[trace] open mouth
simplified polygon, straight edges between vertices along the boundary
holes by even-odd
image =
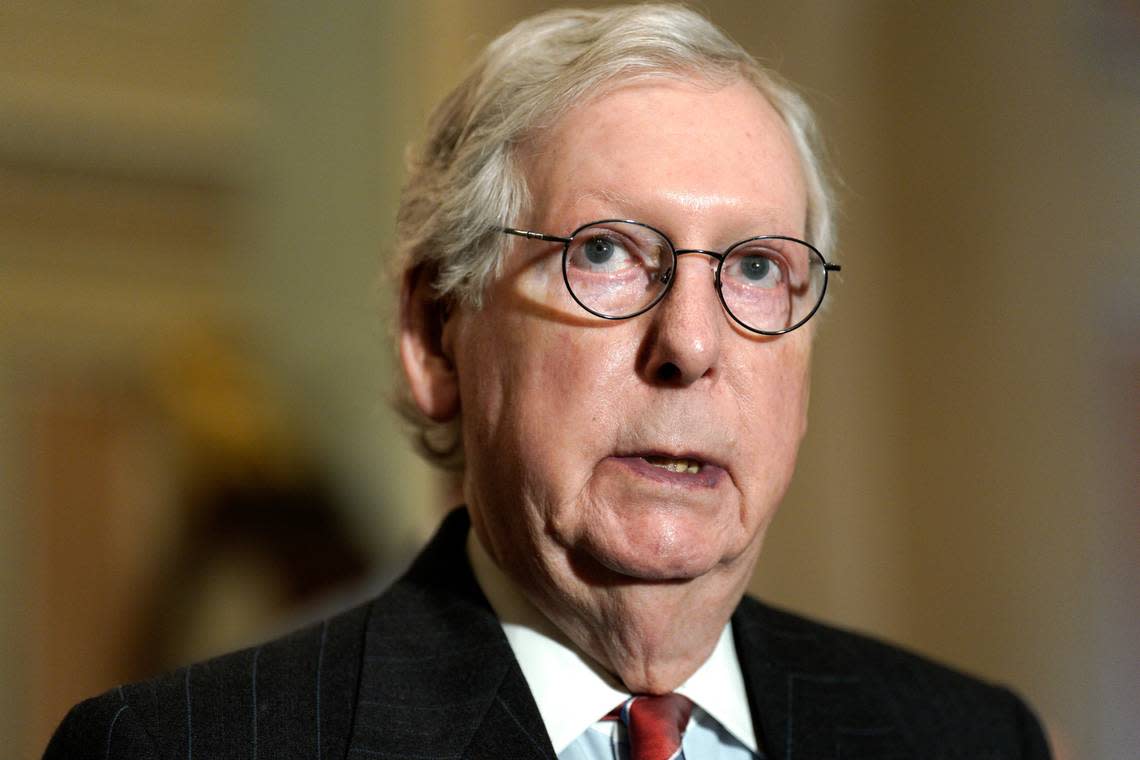
[[[724,468],[715,463],[690,456],[669,455],[660,453],[632,453],[610,457],[615,463],[619,463],[632,472],[644,478],[673,487],[692,488],[715,488],[727,473]]]
[[[700,462],[696,460],[685,458],[672,458],[655,455],[646,455],[641,458],[652,465],[672,472],[679,473],[697,474],[702,470],[704,465]]]

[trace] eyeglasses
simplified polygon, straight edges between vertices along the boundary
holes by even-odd
[[[563,244],[562,263],[563,280],[573,300],[590,313],[608,320],[629,319],[650,310],[665,297],[674,282],[678,257],[687,254],[702,254],[717,260],[714,285],[725,310],[733,320],[749,331],[765,335],[780,335],[799,328],[813,316],[822,303],[827,286],[829,272],[840,271],[841,265],[828,263],[817,249],[802,240],[780,235],[757,236],[737,242],[721,253],[702,249],[677,249],[664,233],[646,224],[628,220],[600,220],[583,225],[566,237],[513,228],[501,228],[504,234]]]

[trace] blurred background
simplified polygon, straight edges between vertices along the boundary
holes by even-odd
[[[70,704],[113,685],[262,638],[382,587],[428,536],[447,505],[447,486],[413,455],[388,404],[393,366],[386,271],[405,148],[478,50],[514,20],[547,7],[536,0],[298,3],[198,0],[134,1],[6,0],[0,12],[0,735],[18,756],[36,757]],[[1140,307],[1140,5],[1122,0],[945,3],[707,0],[696,6],[802,88],[818,111],[842,185],[841,278],[817,339],[812,418],[796,482],[768,539],[753,591],[778,604],[891,639],[1017,689],[1036,706],[1065,757],[1129,758],[1140,744]]]

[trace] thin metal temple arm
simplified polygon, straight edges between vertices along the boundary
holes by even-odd
[[[555,236],[532,231],[505,227],[500,230],[505,233],[527,238],[552,242],[566,243],[570,242],[570,238]]]

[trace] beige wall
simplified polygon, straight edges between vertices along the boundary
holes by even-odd
[[[1140,701],[1136,484],[1138,335],[1136,258],[1140,36],[1135,19],[1108,17],[1110,3],[758,3],[709,0],[701,6],[743,43],[804,87],[817,107],[843,184],[842,275],[818,338],[811,424],[796,482],[769,539],[754,588],[779,603],[896,640],[1024,691],[1079,757],[1122,757],[1140,741],[1127,709]],[[28,616],[37,595],[37,513],[28,498],[27,404],[34,388],[92,381],[136,390],[131,413],[146,418],[149,365],[171,337],[200,324],[224,325],[243,335],[346,490],[356,525],[377,552],[397,557],[429,531],[436,486],[403,444],[383,402],[391,361],[375,262],[389,243],[405,145],[476,49],[539,2],[246,3],[217,0],[155,9],[73,12],[72,3],[15,3],[0,10],[0,527],[0,652],[0,733],[35,746],[57,715],[39,716],[22,696],[40,671]],[[132,492],[136,511],[158,497]]]

